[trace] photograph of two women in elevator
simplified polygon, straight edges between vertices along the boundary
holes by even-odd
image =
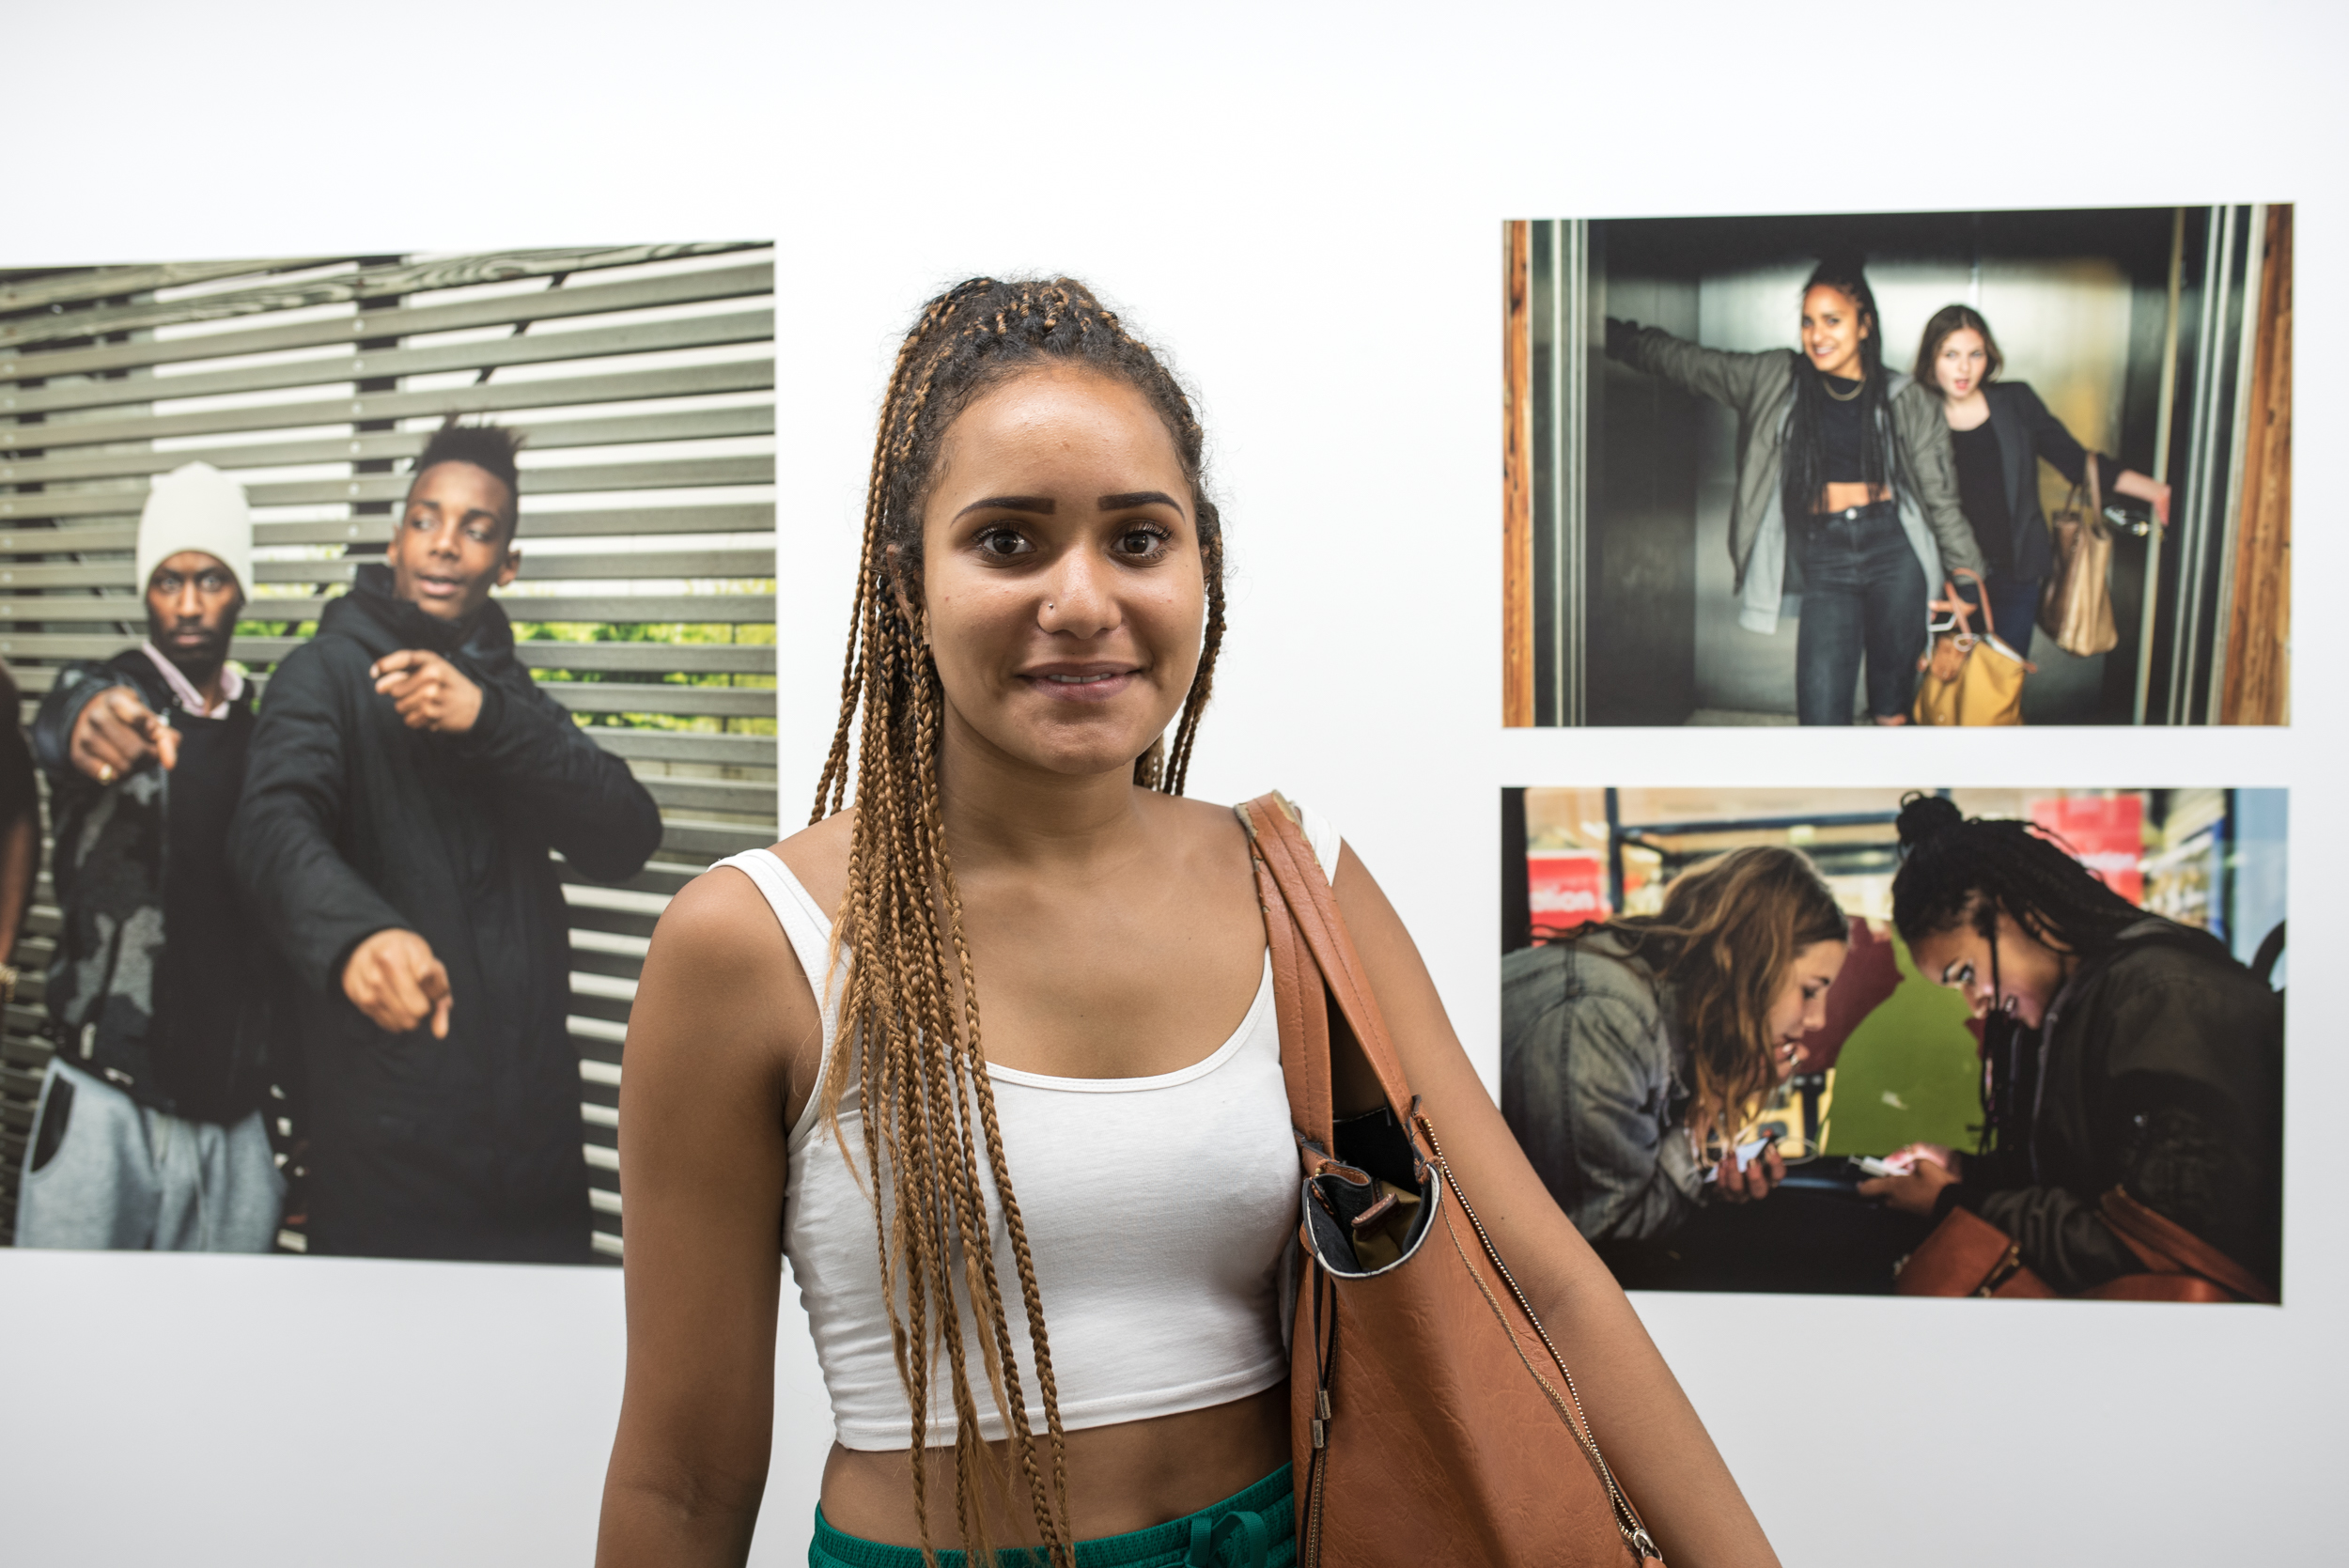
[[[2285,723],[2289,719],[2292,207],[2258,203],[2194,208],[1516,222],[1504,225],[1504,722],[1509,724]]]

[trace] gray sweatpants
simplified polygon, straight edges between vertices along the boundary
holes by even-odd
[[[284,1191],[259,1110],[230,1126],[188,1120],[148,1109],[106,1081],[53,1058],[44,1078],[33,1137],[28,1142],[16,1218],[16,1244],[27,1248],[266,1252],[273,1249]],[[43,1125],[54,1107],[66,1118],[54,1130]]]

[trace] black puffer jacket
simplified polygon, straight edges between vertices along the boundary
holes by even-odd
[[[583,1261],[591,1252],[578,1057],[567,1035],[568,921],[552,847],[587,877],[613,881],[633,876],[659,844],[657,807],[620,760],[597,746],[516,660],[508,619],[492,602],[463,630],[393,598],[388,567],[363,566],[351,593],[327,606],[317,638],[289,655],[269,683],[230,849],[251,902],[293,969],[302,1012],[312,1250],[385,1256],[547,1262]],[[376,1028],[342,993],[343,962],[365,937],[393,926],[417,931],[448,970],[453,1001],[448,1038],[434,1039],[428,1025],[395,1037]],[[438,652],[483,688],[482,710],[470,733],[450,737],[409,729],[367,673],[375,659],[406,647]]]
[[[2280,1282],[2282,1001],[2208,934],[2152,917],[2127,928],[2113,946],[2082,966],[2051,1004],[2038,1044],[2038,1082],[2024,1089],[2027,1132],[1999,1150],[1967,1159],[1964,1181],[1945,1191],[1942,1202],[1970,1208],[2016,1238],[2022,1261],[2062,1292],[2077,1292],[2144,1266],[2100,1218],[2098,1199],[2117,1185],[2272,1283]]]

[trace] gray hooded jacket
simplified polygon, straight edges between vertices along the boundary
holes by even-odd
[[[1726,405],[1739,417],[1737,481],[1729,522],[1741,626],[1763,634],[1775,631],[1781,607],[1787,552],[1787,529],[1781,503],[1781,464],[1793,403],[1793,376],[1800,357],[1792,349],[1738,352],[1703,347],[1654,329],[1610,319],[1606,336],[1609,356]],[[1955,567],[1984,571],[1979,549],[1959,504],[1952,443],[1937,396],[1902,373],[1887,373],[1891,433],[1901,455],[1902,484],[1895,490],[1902,526],[1936,596]]]
[[[1528,1157],[1578,1230],[1588,1241],[1659,1237],[1678,1227],[1703,1201],[1702,1173],[1684,1124],[1692,1078],[1690,1057],[1676,1034],[1670,995],[1641,958],[1624,956],[1619,938],[1603,934],[1510,953],[1503,957],[1501,1106]]]

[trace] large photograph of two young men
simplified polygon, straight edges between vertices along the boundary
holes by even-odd
[[[0,425],[2,652],[24,723],[0,725],[0,938],[12,953],[0,1095],[8,1238],[24,1248],[305,1253],[583,1265],[620,1251],[614,1137],[628,1001],[652,921],[708,850],[772,838],[771,265],[762,246],[713,244],[20,271],[0,295],[0,365],[15,415]]]
[[[1556,1201],[1627,1288],[2219,1303],[2280,1299],[2287,796],[2268,789],[1530,789],[1503,791],[1501,1098],[1504,1115]]]
[[[1509,724],[2276,724],[2289,722],[2293,207],[2259,202],[2210,207],[1510,222],[1503,229],[1504,722]]]

